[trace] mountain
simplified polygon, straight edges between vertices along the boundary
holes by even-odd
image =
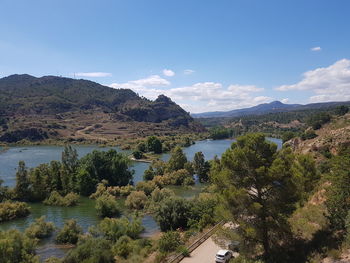
[[[26,74],[21,75],[12,75],[0,79],[0,123],[2,131],[0,127],[0,141],[13,142],[23,139],[34,141],[50,138],[64,138],[74,140],[116,140],[122,137],[135,138],[155,134],[163,135],[196,131],[202,131],[203,127],[192,118],[188,113],[166,96],[161,95],[154,101],[141,97],[130,89],[115,89],[87,80],[66,78],[54,76],[46,76],[38,78]]]
[[[256,106],[248,108],[234,110],[228,111],[204,112],[204,113],[191,114],[192,117],[197,118],[212,118],[221,117],[219,118],[226,117],[237,117],[249,115],[260,115],[268,113],[281,112],[300,110],[314,109],[334,106],[346,104],[350,104],[350,102],[336,102],[316,103],[303,105],[299,104],[285,104],[279,101],[275,101],[268,103],[260,104]]]

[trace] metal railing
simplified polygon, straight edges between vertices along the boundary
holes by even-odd
[[[203,243],[210,237],[214,234],[219,226],[223,225],[224,221],[222,220],[205,233],[198,239],[187,248],[188,252],[190,253],[192,252]],[[166,262],[170,263],[179,263],[185,256],[181,253],[180,253]]]

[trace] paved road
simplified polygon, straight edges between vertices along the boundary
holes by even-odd
[[[181,262],[182,263],[211,263],[215,262],[215,256],[218,251],[218,250],[222,249],[211,239],[213,238],[209,238],[191,253],[191,257],[184,258]]]

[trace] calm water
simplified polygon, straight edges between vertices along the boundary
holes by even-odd
[[[29,226],[35,218],[45,215],[47,220],[54,222],[57,227],[62,227],[64,220],[74,218],[83,229],[86,232],[90,226],[98,224],[100,220],[97,216],[94,207],[96,201],[82,197],[78,206],[74,207],[54,207],[48,206],[38,203],[30,203],[31,210],[31,214],[27,217],[0,224],[0,230],[15,228],[23,230]],[[21,146],[17,147],[11,147],[7,150],[0,153],[0,178],[4,181],[4,185],[15,186],[15,175],[19,160],[25,161],[27,167],[31,168],[43,163],[47,163],[53,160],[60,160],[63,147],[57,146]],[[207,160],[214,158],[215,155],[219,156],[228,149],[234,140],[206,140],[195,142],[197,143],[183,150],[187,156],[188,160],[193,160],[194,154],[201,150]],[[44,259],[50,256],[63,256],[67,249],[54,245],[53,239],[43,240],[38,250],[38,254]],[[198,184],[189,188],[178,187],[172,186],[171,189],[178,195],[186,198],[190,198],[199,193],[204,185]],[[146,214],[142,220],[145,230],[142,236],[150,236],[160,230],[152,216]],[[142,180],[144,171],[148,168],[149,163],[134,162],[132,167],[135,171],[134,178],[134,183]],[[116,149],[118,151],[122,151],[117,147],[79,146],[75,146],[80,158],[95,149],[102,150]],[[270,138],[269,139],[277,144],[279,148],[282,146],[281,140]],[[161,160],[168,160],[170,156],[169,154],[162,154]],[[123,200],[120,200],[120,204],[123,205]],[[123,151],[129,153],[131,152]]]

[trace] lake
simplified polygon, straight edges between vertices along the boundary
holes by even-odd
[[[78,223],[86,232],[90,226],[98,224],[100,220],[96,214],[95,207],[95,201],[85,197],[81,197],[79,205],[75,207],[58,207],[46,206],[40,203],[30,203],[31,213],[28,217],[6,222],[0,224],[0,230],[5,230],[11,228],[16,228],[22,230],[26,229],[35,219],[45,214],[47,220],[54,222],[57,227],[62,227],[65,220],[73,218],[77,220]],[[59,146],[18,146],[11,147],[7,150],[0,152],[0,178],[4,180],[4,184],[13,187],[15,184],[15,175],[19,160],[25,161],[26,166],[30,168],[34,167],[42,163],[47,163],[53,160],[60,160],[63,147]],[[231,145],[234,140],[204,140],[197,142],[189,147],[183,149],[188,159],[192,161],[196,152],[202,151],[207,160],[213,159],[215,155],[220,157]],[[50,256],[57,256],[61,257],[66,253],[67,249],[54,245],[53,239],[48,239],[41,242],[37,253],[44,259]],[[170,187],[178,195],[186,198],[190,198],[198,194],[204,185],[197,184],[189,188],[178,187],[174,186]],[[143,236],[147,237],[159,232],[159,227],[151,215],[146,215],[142,218],[142,222],[145,229]],[[117,151],[129,153],[131,151],[123,151],[116,147],[83,146],[78,145],[74,146],[81,157],[96,149],[105,151],[111,149],[116,149]],[[150,163],[134,162],[132,169],[135,169],[134,182],[136,183],[143,180],[143,173],[149,167]],[[277,139],[269,138],[269,140],[275,142],[280,149],[282,145],[281,140]],[[160,158],[165,161],[169,159],[170,154],[162,154]],[[121,205],[124,200],[120,200]]]

